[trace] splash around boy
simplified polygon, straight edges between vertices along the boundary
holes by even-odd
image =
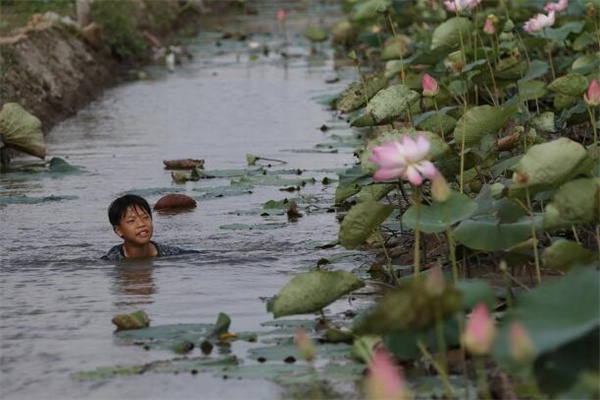
[[[123,244],[114,246],[101,259],[113,261],[127,259],[139,259],[193,253],[200,253],[196,250],[186,250],[172,246],[162,245],[151,240],[153,233],[153,224],[152,213],[149,203],[143,198],[136,195],[128,194],[114,200],[110,205],[108,211],[108,217],[111,224],[116,235],[123,239]]]

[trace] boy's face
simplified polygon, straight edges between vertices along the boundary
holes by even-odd
[[[153,225],[151,217],[141,208],[132,206],[128,208],[124,216],[114,228],[116,234],[124,239],[124,242],[139,245],[143,245],[149,243],[153,233]]]

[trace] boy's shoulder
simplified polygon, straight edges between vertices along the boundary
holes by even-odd
[[[120,244],[112,247],[106,254],[101,257],[102,260],[116,261],[125,259],[125,257],[122,250],[122,244]]]
[[[171,256],[179,255],[183,254],[200,253],[200,251],[196,250],[185,249],[175,246],[166,245],[154,242],[153,243],[157,249],[158,253],[158,257]]]

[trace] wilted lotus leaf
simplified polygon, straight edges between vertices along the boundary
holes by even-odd
[[[476,146],[486,135],[496,135],[498,131],[502,128],[515,112],[515,108],[508,108],[494,107],[487,105],[470,108],[458,121],[454,130],[454,139],[458,146],[462,145],[463,138],[466,147]]]
[[[534,129],[549,132],[556,132],[555,119],[555,114],[551,111],[541,113],[541,114],[533,118],[530,122],[530,124]]]
[[[378,18],[384,12],[391,6],[391,2],[388,0],[369,0],[364,2],[363,2],[356,5],[350,17],[350,22],[364,22]]]
[[[153,208],[156,210],[191,208],[193,208],[197,205],[195,200],[188,196],[183,194],[167,194],[159,199]]]
[[[313,272],[303,273],[298,275],[291,279],[280,291],[268,306],[269,311],[273,312],[275,318],[289,315],[313,313],[321,310],[344,295],[365,286],[364,282],[360,280],[351,273],[344,271],[326,271],[318,270]]]
[[[328,38],[328,34],[326,30],[324,28],[316,26],[310,26],[304,31],[304,35],[306,38],[312,42],[323,42],[327,40]]]
[[[547,206],[543,222],[544,228],[552,230],[559,228],[566,228],[575,225],[593,222],[598,222],[600,217],[600,178],[580,178],[566,183],[560,187],[554,196],[551,203]]]
[[[377,74],[375,75],[366,75],[363,77],[364,83],[360,80],[349,85],[340,95],[335,106],[337,110],[346,113],[356,110],[362,107],[366,104],[367,99],[371,99],[373,96],[387,85],[387,80],[381,75]]]
[[[352,26],[351,22],[348,20],[341,20],[333,26],[331,30],[332,38],[334,43],[340,45],[348,45],[356,39],[358,32],[356,28]]]
[[[408,49],[410,42],[410,38],[404,35],[399,35],[389,38],[384,44],[384,46],[381,57],[384,61],[404,58],[408,53]]]
[[[8,146],[31,155],[44,159],[46,154],[46,150],[41,122],[38,118],[31,114],[20,105],[16,103],[5,103],[0,111],[0,134],[2,135],[4,143]]]
[[[471,35],[472,25],[470,21],[466,18],[458,17],[453,17],[437,26],[433,33],[431,45],[431,49],[433,50],[440,47],[457,47],[460,43],[461,35],[464,40]]]
[[[374,310],[358,320],[355,330],[358,335],[369,334],[381,335],[426,329],[434,325],[436,320],[436,309],[440,309],[443,318],[459,310],[462,304],[462,295],[451,285],[445,285],[441,294],[432,294],[427,288],[426,279],[417,279],[408,284],[388,291],[385,295],[377,304]]]
[[[364,243],[378,227],[382,223],[390,216],[394,209],[394,205],[386,205],[373,201],[366,201],[354,205],[345,216],[341,224],[339,236],[340,244],[347,249],[355,249]]]
[[[190,174],[187,173],[183,171],[172,171],[171,174],[172,180],[176,183],[184,183],[188,181],[198,181],[200,178],[200,176],[197,169],[194,168]]]
[[[112,319],[112,323],[117,326],[117,330],[129,330],[145,328],[150,325],[150,321],[148,316],[142,309],[133,313],[126,315],[117,315]]]
[[[196,168],[203,169],[205,161],[204,159],[178,159],[174,160],[163,160],[166,169],[191,169]]]
[[[412,103],[419,99],[418,93],[401,84],[397,84],[381,90],[371,99],[366,108],[366,114],[353,121],[351,125],[360,127],[376,125],[381,125],[393,121],[405,113]]]
[[[570,270],[575,266],[580,265],[584,266],[592,263],[597,256],[595,253],[583,247],[578,243],[570,240],[560,239],[555,242],[545,250],[542,256],[543,265],[547,268],[564,271]]]
[[[581,96],[588,88],[588,81],[586,77],[582,75],[575,73],[571,73],[569,74],[558,78],[551,82],[548,87],[551,91],[565,95],[577,97]]]
[[[532,146],[514,168],[513,183],[509,190],[509,197],[525,197],[527,187],[531,195],[544,190],[556,188],[572,177],[580,173],[589,171],[593,166],[589,161],[588,151],[580,144],[567,138],[560,138],[554,141]]]

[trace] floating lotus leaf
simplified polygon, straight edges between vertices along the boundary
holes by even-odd
[[[367,174],[372,174],[377,170],[378,166],[370,160],[373,156],[372,152],[374,147],[380,146],[392,140],[401,141],[404,135],[407,135],[415,140],[421,133],[430,143],[429,157],[433,160],[438,160],[450,154],[450,147],[438,134],[427,131],[420,131],[410,128],[403,128],[401,129],[394,129],[381,134],[374,139],[369,141],[360,158],[363,171]]]
[[[228,224],[219,226],[219,229],[228,230],[269,230],[280,229],[286,227],[288,223],[278,223],[272,222],[274,223],[254,224],[246,224],[240,223]]]
[[[537,287],[518,296],[515,302],[516,307],[508,311],[493,352],[495,358],[504,368],[516,367],[511,358],[508,343],[511,321],[518,320],[523,324],[534,345],[534,359],[546,353],[552,352],[587,335],[598,328],[600,321],[600,274],[593,268],[574,270],[561,279],[549,282]],[[580,357],[584,359],[594,353],[588,347],[586,356]]]
[[[0,132],[4,142],[7,146],[37,157],[44,159],[46,155],[46,148],[40,120],[26,110],[20,105],[16,103],[5,103],[0,111]]]
[[[361,190],[361,186],[359,181],[366,177],[371,175],[363,173],[360,165],[358,165],[344,171],[344,172],[339,175],[340,179],[335,193],[335,201],[337,205],[349,197],[353,196]]]
[[[552,202],[547,206],[543,223],[545,228],[551,230],[559,228],[567,228],[574,225],[600,221],[600,178],[581,178],[570,181],[561,186],[553,197]]]
[[[448,115],[434,112],[428,112],[428,117],[421,121],[416,125],[418,129],[425,131],[434,132],[439,135],[443,134],[446,135],[454,131],[457,121],[456,119]]]
[[[122,192],[118,195],[121,196],[127,194],[134,194],[143,197],[147,197],[157,195],[161,195],[170,192],[180,192],[185,190],[177,188],[170,187],[166,187],[164,188],[155,188],[139,189],[135,189],[129,190],[125,192]]]
[[[303,273],[298,275],[291,279],[279,292],[270,305],[270,309],[276,318],[288,315],[305,314],[319,311],[335,301],[342,296],[365,286],[363,282],[350,273],[345,271],[326,271],[318,270],[313,272]]]
[[[273,346],[253,348],[248,351],[248,358],[253,359],[261,358],[268,362],[271,361],[285,361],[287,358],[290,362],[293,359],[297,361],[303,360],[296,344],[292,343],[277,346]],[[315,352],[316,356],[326,358],[329,360],[342,359],[349,357],[351,347],[349,345],[341,343],[331,343],[321,344],[315,343]]]
[[[460,45],[460,39],[462,35],[463,43],[465,42],[471,34],[472,28],[472,24],[467,18],[459,17],[453,17],[437,26],[433,33],[431,44],[431,50],[442,47],[456,47]]]
[[[461,295],[452,285],[445,285],[442,294],[431,294],[426,287],[425,279],[421,279],[388,291],[371,312],[358,319],[354,331],[360,335],[369,334],[382,335],[422,330],[432,327],[436,320],[436,309],[439,308],[444,318],[459,310],[461,306]]]
[[[74,200],[79,198],[76,196],[54,196],[40,197],[18,196],[0,196],[0,204],[37,204],[51,202],[56,202],[66,200]]]
[[[518,85],[519,96],[522,101],[526,101],[533,100],[543,97],[547,92],[546,82],[535,80],[524,82],[519,82]]]
[[[425,205],[421,205],[420,216],[420,230],[426,233],[436,233],[445,231],[447,227],[459,222],[471,216],[477,209],[477,204],[467,196],[460,193],[453,192],[447,201],[443,203],[434,202],[429,206]],[[402,218],[405,227],[412,229],[416,229],[416,210],[413,204],[404,214]]]
[[[147,315],[142,309],[133,313],[126,315],[117,315],[112,319],[112,323],[117,326],[117,330],[132,330],[144,328],[148,327],[150,324],[150,320]]]
[[[220,186],[212,187],[194,188],[193,191],[196,192],[200,192],[200,198],[207,199],[220,198],[225,197],[245,195],[253,193],[254,186],[246,183],[242,184],[233,184],[229,186]]]
[[[191,169],[196,168],[203,169],[205,161],[204,159],[193,159],[189,158],[187,159],[163,160],[163,164],[165,165],[165,169]]]
[[[582,266],[591,264],[598,256],[597,254],[583,247],[579,243],[569,240],[561,239],[554,242],[551,246],[544,250],[542,257],[543,264],[547,268],[564,271],[569,270],[578,265]]]
[[[418,93],[401,84],[396,84],[380,91],[371,99],[366,108],[366,115],[353,121],[351,125],[360,127],[362,126],[381,125],[393,121],[402,115],[409,108],[411,104],[419,98]]]
[[[335,106],[337,110],[346,113],[356,110],[366,105],[367,99],[371,99],[373,96],[387,85],[387,80],[381,75],[376,74],[372,75],[366,75],[363,77],[364,83],[360,80],[349,85],[340,95]]]
[[[283,178],[279,176],[275,175],[254,175],[252,176],[247,176],[235,179],[231,181],[232,185],[237,184],[249,184],[267,186],[304,186],[308,184],[315,184],[316,180],[313,178],[299,178],[295,179],[291,178]]]
[[[460,118],[454,130],[454,139],[458,146],[462,145],[463,137],[466,148],[476,145],[487,135],[496,135],[498,131],[502,128],[515,112],[515,108],[508,108],[494,107],[487,105],[482,106],[477,106],[470,109]]]
[[[324,28],[317,26],[311,26],[307,28],[306,28],[303,34],[309,40],[314,43],[323,42],[327,41],[328,37],[328,33],[327,32]]]
[[[454,231],[454,239],[466,246],[474,250],[493,251],[505,250],[527,239],[531,236],[531,219],[528,217],[514,223],[501,223],[498,219],[491,217],[479,217],[476,219],[463,220]],[[535,222],[537,226],[541,221],[541,217],[537,216]]]
[[[509,197],[524,197],[527,187],[531,196],[538,192],[557,187],[579,173],[590,171],[591,167],[587,150],[580,144],[567,138],[560,138],[554,141],[532,146],[514,168],[513,183],[509,191]]]
[[[369,0],[364,2],[363,2],[356,5],[350,17],[350,22],[366,22],[373,19],[377,18],[391,6],[391,2],[388,0]]]
[[[341,245],[348,249],[354,249],[360,246],[367,240],[383,221],[389,217],[394,209],[393,205],[385,205],[372,201],[355,204],[345,216],[340,228],[339,239]]]
[[[62,158],[57,157],[53,157],[50,162],[48,168],[51,173],[72,174],[76,174],[82,171],[79,168],[70,164]]]
[[[365,335],[355,339],[353,343],[350,355],[353,360],[366,364],[370,363],[375,346],[376,346],[382,342],[382,338],[380,336],[370,335]]]
[[[193,208],[197,205],[195,200],[188,196],[183,194],[167,194],[159,199],[154,206],[154,210],[177,209],[188,208]]]
[[[585,93],[588,87],[588,81],[586,77],[582,75],[575,73],[570,73],[570,74],[557,78],[548,85],[548,89],[554,92],[569,96],[580,97]]]
[[[404,58],[408,52],[408,47],[410,43],[410,38],[404,35],[399,35],[389,38],[385,43],[382,51],[381,58],[384,62],[385,61]]]
[[[201,179],[220,178],[229,178],[249,176],[260,175],[265,173],[265,169],[261,166],[257,166],[257,167],[241,169],[212,170],[202,171],[198,170],[198,173]]]

